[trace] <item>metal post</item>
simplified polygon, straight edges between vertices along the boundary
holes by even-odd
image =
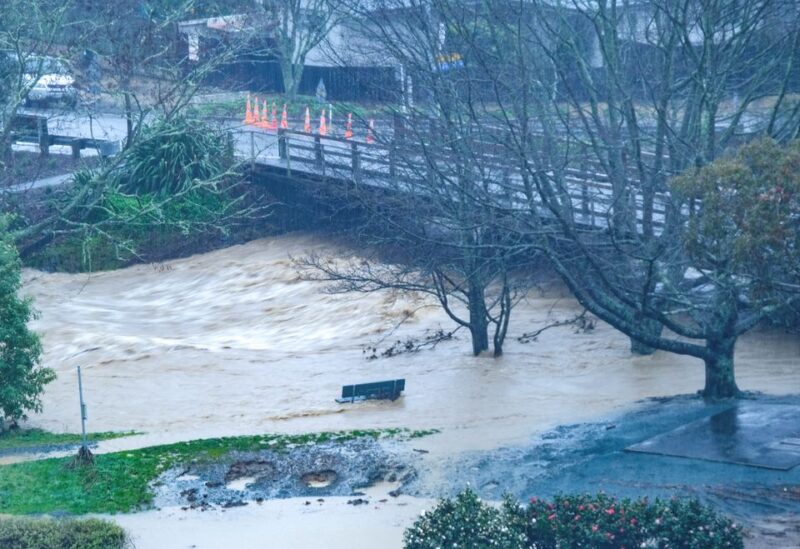
[[[88,450],[88,446],[86,432],[85,423],[87,419],[86,406],[83,399],[82,382],[81,369],[78,365],[77,369],[79,389],[79,395],[80,407],[81,419],[82,441],[82,448]]]

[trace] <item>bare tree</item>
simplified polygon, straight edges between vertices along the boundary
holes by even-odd
[[[338,282],[338,291],[375,291],[389,288],[434,295],[450,319],[469,330],[475,356],[492,347],[494,356],[501,356],[512,310],[524,286],[513,280],[512,271],[534,259],[520,256],[517,234],[497,231],[496,211],[484,207],[482,203],[493,191],[496,179],[508,170],[502,165],[486,161],[481,151],[481,132],[467,111],[460,95],[460,74],[433,70],[442,48],[440,23],[428,10],[412,7],[378,9],[353,3],[348,11],[349,25],[359,36],[338,53],[341,59],[384,57],[404,66],[416,79],[417,89],[426,89],[430,100],[424,109],[414,109],[403,103],[392,110],[394,126],[374,129],[375,140],[387,150],[387,157],[373,160],[387,166],[394,176],[377,184],[377,189],[369,185],[346,191],[368,214],[370,223],[359,231],[360,242],[383,252],[344,266],[313,258],[307,265],[315,268],[319,278]]]
[[[46,56],[68,55],[71,51],[68,45],[62,43],[62,35],[67,27],[66,17],[72,1],[54,2],[50,0],[35,0],[31,1],[9,0],[0,4],[0,107],[2,111],[2,126],[0,130],[0,151],[9,151],[11,144],[10,140],[14,120],[20,109],[27,102],[29,94],[46,70]]]
[[[276,54],[280,65],[286,94],[292,99],[296,97],[301,81],[307,57],[311,51],[323,42],[340,20],[343,14],[342,7],[348,3],[343,0],[255,0],[257,5],[255,17],[256,24],[255,30],[260,33],[266,31],[269,35],[267,53]]]
[[[361,12],[370,21],[363,29],[415,70],[415,89],[429,89],[429,113],[446,126],[454,114],[481,131],[481,139],[463,140],[464,147],[447,149],[450,142],[428,141],[429,147],[466,159],[489,156],[509,168],[487,176],[489,193],[470,193],[478,208],[492,212],[498,230],[521,235],[523,244],[542,250],[585,308],[630,336],[637,345],[699,357],[706,365],[705,395],[714,398],[738,395],[733,369],[735,338],[792,300],[754,301],[744,265],[741,272],[698,260],[686,247],[689,216],[694,209],[669,183],[673,175],[704,165],[751,136],[767,133],[786,139],[798,134],[798,110],[789,93],[797,86],[797,5],[780,0],[627,2],[614,0],[554,2],[517,0],[506,2],[434,0],[397,1],[388,12]],[[403,41],[418,28],[438,29],[439,42]],[[459,70],[443,69],[439,56],[461,59]],[[398,31],[397,20],[415,22]],[[449,81],[448,87],[436,87],[437,79]]]

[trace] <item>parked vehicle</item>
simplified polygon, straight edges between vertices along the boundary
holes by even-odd
[[[33,83],[26,97],[26,106],[35,102],[44,103],[60,101],[73,108],[77,102],[78,96],[73,74],[68,62],[62,59],[51,57],[30,57],[25,61],[23,79],[26,86]]]

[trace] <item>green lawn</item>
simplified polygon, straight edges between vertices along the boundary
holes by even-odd
[[[55,445],[65,445],[80,444],[82,435],[69,433],[52,433],[39,429],[21,429],[19,430],[12,430],[0,433],[0,453],[10,450],[24,450],[29,448],[44,447]],[[87,435],[90,442],[106,440],[139,434],[132,431],[130,432],[108,432],[92,433]]]
[[[277,452],[301,445],[329,442],[342,442],[364,437],[406,439],[421,437],[437,431],[412,431],[404,429],[383,429],[297,435],[266,435],[222,438],[191,441],[95,456],[95,465],[91,467],[74,467],[71,458],[60,458],[20,463],[0,467],[0,514],[21,514],[48,513],[58,511],[76,514],[129,512],[149,507],[153,498],[149,485],[163,472],[176,465],[194,460],[216,460],[233,451],[251,451],[268,448]]]

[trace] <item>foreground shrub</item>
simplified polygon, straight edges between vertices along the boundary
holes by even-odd
[[[715,549],[743,547],[741,528],[696,500],[620,500],[604,495],[558,496],[551,502],[534,499],[525,507],[507,499],[499,509],[482,503],[472,491],[468,489],[453,500],[443,500],[430,512],[423,515],[404,535],[406,549],[450,548],[454,547],[474,549],[492,548],[515,549],[531,548],[542,549],[573,548],[619,549],[624,548],[648,548]]]
[[[513,508],[506,506],[500,511],[483,503],[472,490],[466,489],[453,500],[444,499],[430,512],[424,513],[404,535],[405,547],[414,549],[459,548],[483,548],[495,547],[506,548],[525,547],[526,533],[518,528],[509,528],[508,524],[514,520]]]
[[[0,520],[0,547],[7,549],[121,549],[127,547],[127,536],[122,528],[112,523],[98,519],[76,520],[36,519],[24,518],[5,518]]]

